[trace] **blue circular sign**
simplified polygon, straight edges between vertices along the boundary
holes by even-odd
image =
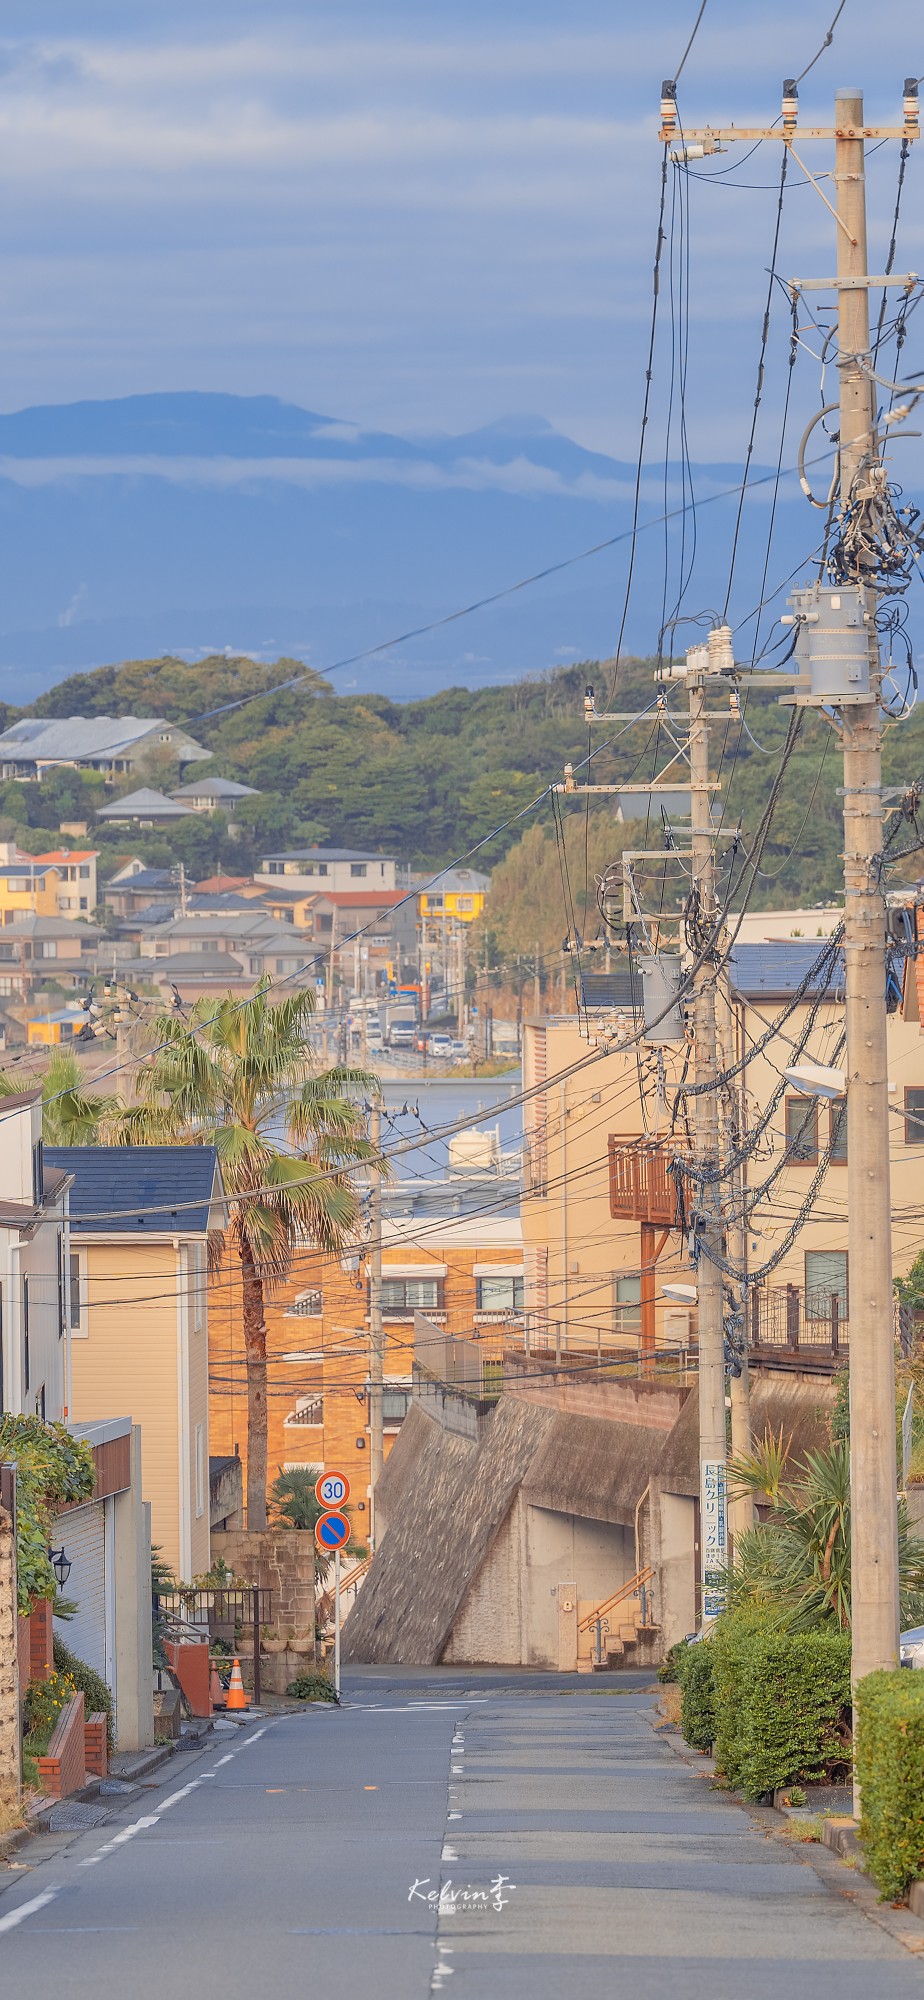
[[[351,1533],[351,1523],[345,1513],[338,1511],[333,1511],[320,1516],[315,1528],[315,1538],[318,1545],[325,1550],[334,1551],[348,1541]]]

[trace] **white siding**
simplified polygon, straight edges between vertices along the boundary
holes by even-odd
[[[56,1546],[62,1546],[73,1565],[63,1594],[78,1603],[77,1615],[72,1619],[58,1622],[56,1628],[68,1648],[105,1678],[107,1670],[106,1615],[105,1510],[102,1501],[60,1515],[55,1528]]]

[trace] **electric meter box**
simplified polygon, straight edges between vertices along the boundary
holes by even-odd
[[[639,960],[643,990],[644,1040],[654,1046],[684,1041],[685,1023],[679,996],[682,983],[681,957],[664,952]]]
[[[856,585],[831,586],[816,584],[794,591],[789,599],[793,614],[782,622],[795,625],[795,659],[803,679],[811,685],[797,691],[795,698],[800,705],[842,705],[870,700],[871,617],[864,588]]]

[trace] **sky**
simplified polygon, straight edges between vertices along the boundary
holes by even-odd
[[[0,256],[4,305],[0,325],[0,409],[183,388],[277,395],[345,422],[412,435],[456,434],[514,413],[534,412],[586,446],[632,459],[638,431],[660,166],[656,129],[661,77],[674,72],[696,11],[695,0],[663,0],[647,10],[620,0],[490,2],[302,0],[299,6],[239,0],[80,0],[5,0],[0,38]],[[728,179],[690,182],[691,320],[688,415],[693,456],[726,461],[740,457],[747,434],[773,224],[779,150],[765,147]],[[778,114],[781,74],[801,69],[821,42],[836,0],[710,0],[680,85],[683,118],[771,122]],[[898,120],[904,71],[924,69],[924,23],[908,0],[879,0],[874,41],[863,0],[848,0],[833,45],[803,84],[803,116],[828,120],[835,85],[865,81],[868,117]],[[831,218],[811,186],[794,184],[785,209],[782,268],[824,274],[834,256]],[[887,146],[871,163],[871,259],[885,255],[897,150]],[[899,262],[924,271],[924,211],[916,188],[903,225]],[[786,326],[776,314],[767,402],[771,412],[785,373]],[[666,361],[662,352],[655,395],[662,412]]]

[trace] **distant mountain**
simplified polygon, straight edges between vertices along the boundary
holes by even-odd
[[[67,673],[120,659],[176,652],[194,659],[214,650],[303,658],[324,674],[337,661],[448,614],[629,529],[634,467],[578,445],[537,417],[512,417],[465,435],[420,441],[375,432],[268,397],[243,398],[190,392],[32,408],[0,417],[0,534],[4,551],[0,646],[0,698],[23,703]],[[378,689],[402,700],[451,685],[481,686],[611,650],[618,628],[628,557],[626,540],[519,593],[334,676],[342,691]],[[686,605],[694,613],[723,600],[734,502],[712,497],[741,477],[734,465],[696,466],[696,568]],[[665,529],[654,524],[640,535],[627,645],[648,652],[655,642],[662,612]],[[743,616],[760,596],[770,490],[755,483],[736,578],[738,613]],[[770,574],[775,585],[810,547],[815,525],[790,480],[784,484]],[[651,523],[681,500],[678,470],[652,467],[643,487],[642,522]],[[680,526],[668,529],[672,567],[680,561]]]

